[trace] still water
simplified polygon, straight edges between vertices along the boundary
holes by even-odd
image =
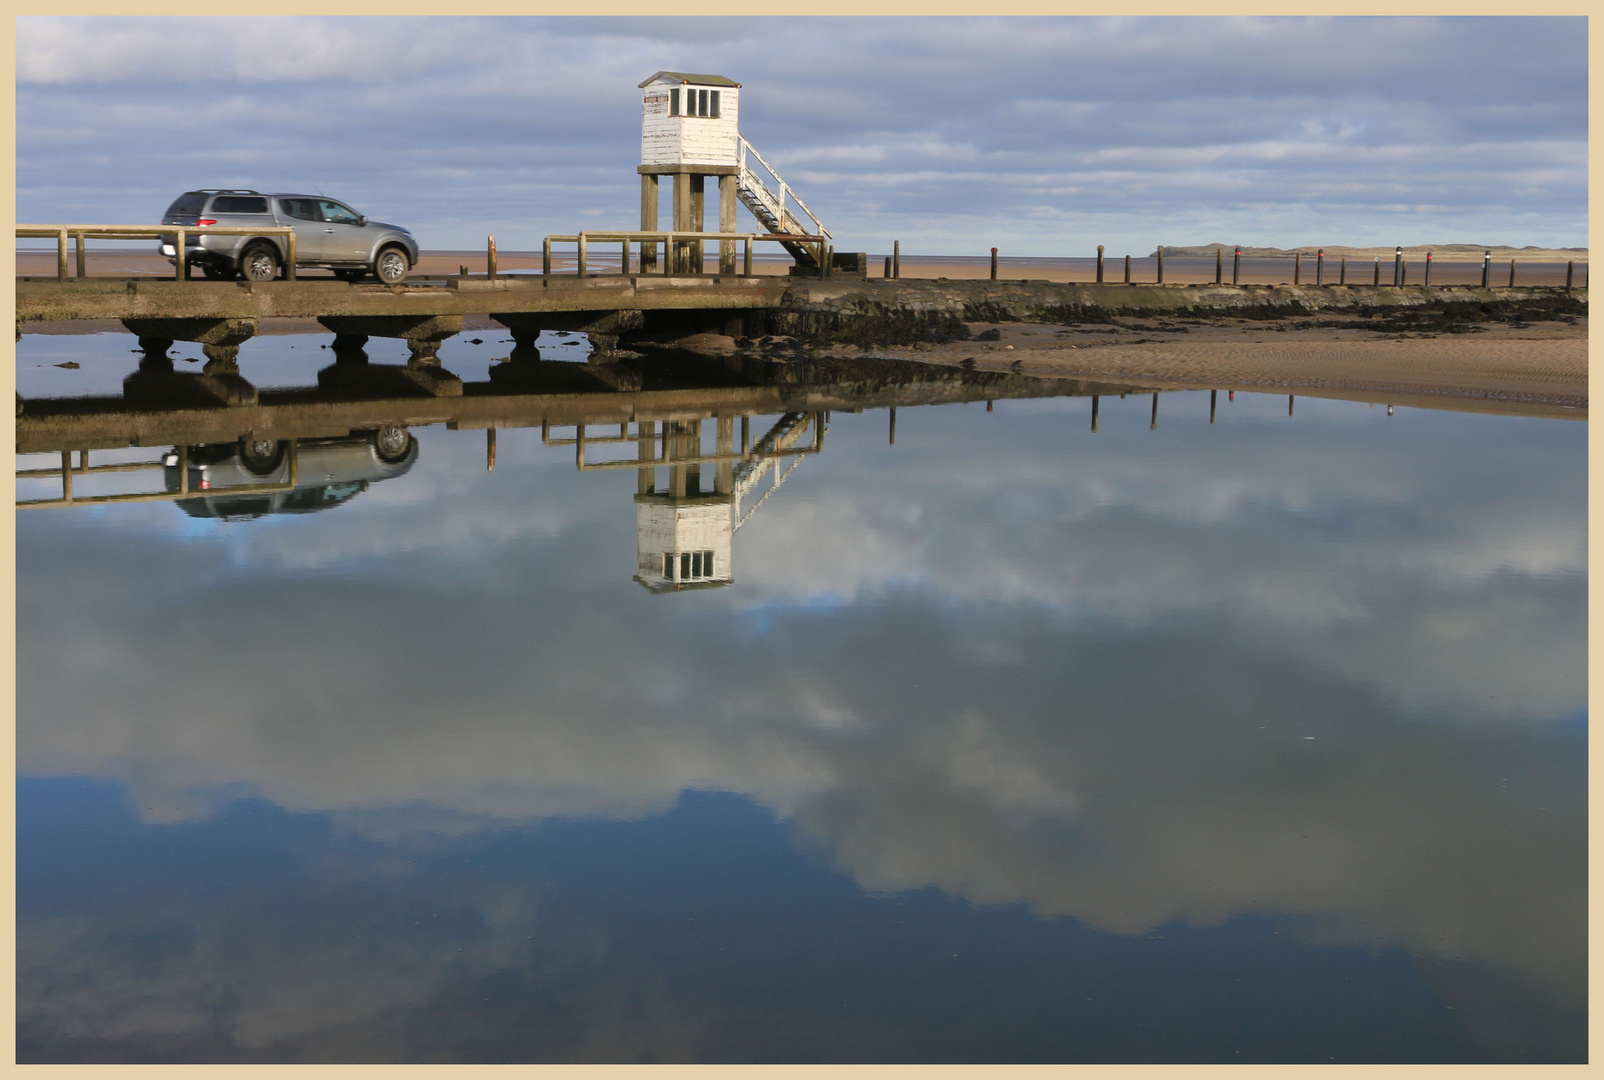
[[[18,512],[18,1046],[22,1061],[462,1061],[1441,1062],[1586,1060],[1585,424],[1315,400],[1270,396],[1199,392],[1141,395],[1102,395],[1097,433],[1084,395],[932,404],[860,412],[774,408],[720,425],[684,402],[674,426],[605,426],[505,426],[491,439],[468,423],[414,422],[401,461],[336,476],[339,440],[299,445],[300,503],[275,491],[231,512],[221,496]],[[22,394],[112,394],[134,364],[126,334],[20,342]],[[330,355],[307,337],[250,341],[240,359],[309,385]],[[499,340],[447,342],[440,359],[471,385],[508,351]],[[78,492],[161,489],[170,469],[77,480]],[[189,470],[208,455],[178,437],[94,459],[155,461],[183,445]],[[667,451],[692,465],[595,468]],[[18,500],[59,494],[60,481],[24,480]]]

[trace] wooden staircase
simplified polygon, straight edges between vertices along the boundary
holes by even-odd
[[[797,236],[798,241],[780,240],[782,244],[800,267],[817,269],[819,264],[815,241],[810,244],[801,238],[834,238],[832,234],[806,206],[790,187],[745,138],[739,137],[737,191],[739,199],[770,234],[777,236]],[[753,160],[773,179],[778,191],[772,190],[753,167]],[[787,206],[792,201],[813,227],[809,228]]]

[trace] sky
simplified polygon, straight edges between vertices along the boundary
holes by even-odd
[[[479,249],[493,230],[502,250],[535,250],[545,234],[638,226],[639,83],[659,69],[720,73],[741,83],[741,131],[832,230],[839,250],[976,255],[1090,256],[1100,243],[1117,255],[1192,244],[1297,245],[1484,244],[1578,246],[1587,244],[1587,23],[1581,18],[383,18],[27,18],[17,19],[17,220],[25,222],[151,222],[185,189],[227,187],[324,192],[413,231],[425,249]]]

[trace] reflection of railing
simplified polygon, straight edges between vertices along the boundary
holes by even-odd
[[[646,262],[648,246],[653,260],[657,259],[657,244],[663,244],[665,254],[676,244],[698,241],[744,241],[744,250],[742,276],[752,276],[754,241],[788,244],[806,243],[822,249],[828,238],[821,235],[639,230],[635,231],[583,231],[576,234],[545,236],[542,248],[542,275],[552,275],[552,243],[574,243],[577,249],[576,274],[581,277],[587,276],[589,243],[621,243],[621,275],[631,275],[630,244],[642,244],[642,260]],[[665,257],[660,263],[662,276],[672,276],[672,260]]]
[[[245,484],[193,489],[189,487],[188,447],[177,447],[179,483],[179,491],[141,492],[94,496],[74,496],[73,477],[95,474],[124,473],[166,468],[161,461],[126,462],[102,465],[89,465],[88,450],[80,450],[78,467],[72,465],[72,450],[62,450],[60,468],[16,470],[16,480],[34,480],[59,476],[63,493],[60,498],[16,500],[17,509],[59,507],[94,504],[171,501],[214,495],[240,495],[292,491],[298,484],[298,441],[291,438],[288,442],[289,479],[285,482],[268,484]]]
[[[86,276],[85,239],[90,236],[110,240],[130,240],[175,238],[176,279],[182,281],[187,278],[186,238],[190,235],[281,236],[286,238],[285,280],[294,280],[297,254],[296,235],[292,228],[281,226],[257,227],[220,226],[70,225],[17,225],[14,232],[17,238],[55,238],[57,242],[57,281],[68,281],[67,251],[69,238],[76,238],[76,276],[81,279]]]
[[[824,426],[821,414],[812,414],[816,425],[813,445],[800,449],[787,447],[767,448],[760,445],[737,452],[687,456],[667,456],[667,442],[678,437],[666,430],[643,432],[638,428],[635,434],[628,433],[628,422],[619,423],[619,435],[587,436],[585,424],[577,424],[575,438],[551,438],[549,423],[542,422],[542,444],[548,446],[575,446],[576,467],[582,471],[710,464],[732,464],[822,452]],[[644,441],[661,442],[655,457],[640,459],[621,459],[616,461],[590,462],[585,461],[585,448],[590,445],[619,444],[637,444]]]

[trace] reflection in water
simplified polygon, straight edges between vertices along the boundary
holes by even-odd
[[[21,448],[235,445],[247,427],[275,445],[406,423],[418,444],[410,469],[333,514],[201,522],[143,503],[19,515],[19,1043],[32,1060],[1581,1060],[1585,1055],[1585,426],[1323,402],[1240,395],[1170,395],[1154,431],[1149,396],[1101,387],[1098,435],[1086,429],[1092,389],[885,368],[859,383],[724,370],[701,384],[492,394],[386,403],[263,391],[258,410],[190,410],[153,422],[124,408],[53,405],[18,423]],[[623,501],[637,504],[633,556]]]

